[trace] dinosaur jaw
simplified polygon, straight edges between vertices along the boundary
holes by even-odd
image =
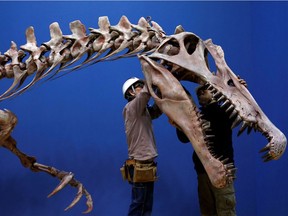
[[[262,122],[259,122],[256,129],[264,135],[268,141],[268,143],[265,147],[260,150],[260,153],[265,153],[262,157],[265,162],[272,160],[276,160],[280,158],[284,153],[287,145],[287,140],[284,134],[276,127],[272,124],[266,116],[263,116],[267,118],[263,125]],[[267,127],[267,122],[270,122],[269,127]]]
[[[268,143],[264,148],[260,150],[261,153],[266,152],[262,157],[265,162],[272,160],[276,160],[280,158],[284,152],[287,144],[286,136],[273,124],[271,122],[263,112],[257,104],[255,100],[251,96],[249,101],[245,99],[249,98],[248,90],[245,88],[243,88],[240,95],[235,92],[231,95],[231,98],[235,98],[236,103],[233,103],[234,100],[229,99],[212,85],[207,83],[206,85],[208,89],[212,94],[214,98],[230,117],[234,122],[231,128],[233,128],[241,124],[237,136],[240,136],[246,130],[249,135],[253,128],[254,132],[259,132],[267,139]],[[245,107],[246,109],[242,108]],[[242,96],[245,95],[245,97]]]
[[[172,73],[160,64],[145,56],[139,56],[147,85],[151,94],[159,108],[184,132],[190,141],[195,151],[202,163],[211,181],[214,186],[220,188],[233,181],[234,177],[234,165],[229,164],[225,164],[225,160],[221,161],[209,152],[209,136],[205,134],[205,122],[202,121],[200,114],[192,98],[189,97],[178,80],[174,77]],[[161,93],[161,95],[154,92],[155,87],[157,87],[157,91]]]

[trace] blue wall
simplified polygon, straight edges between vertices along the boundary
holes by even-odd
[[[288,101],[287,96],[288,75],[287,71],[288,7],[288,2],[151,2],[119,2],[115,1],[105,2],[35,2],[0,2],[1,14],[0,50],[2,54],[9,49],[11,39],[19,46],[26,43],[25,31],[28,26],[34,26],[38,44],[50,40],[49,25],[55,21],[59,22],[63,34],[70,35],[69,22],[79,19],[87,27],[98,28],[98,17],[108,15],[111,25],[116,25],[122,15],[126,15],[132,23],[136,24],[140,17],[151,16],[168,34],[173,34],[176,26],[181,24],[185,30],[195,33],[203,39],[212,38],[214,43],[222,46],[228,64],[234,72],[246,80],[250,91],[265,113],[278,128],[288,135],[287,118]],[[119,169],[127,155],[127,150],[122,117],[122,109],[125,103],[121,93],[122,83],[131,76],[143,77],[139,61],[135,58],[100,63],[50,82],[41,84],[15,99],[2,102],[1,109],[8,108],[18,116],[19,122],[13,133],[13,137],[18,141],[18,147],[27,154],[36,156],[39,163],[50,165],[62,170],[72,171],[78,180],[82,182],[93,197],[94,209],[91,215],[104,216],[121,216],[126,214],[130,198],[130,186],[121,180]],[[237,211],[239,216],[268,216],[273,215],[282,216],[287,214],[287,153],[279,160],[264,164],[258,151],[268,143],[258,132],[234,138],[237,172],[237,178],[235,183],[237,200]],[[68,186],[56,195],[48,199],[47,195],[57,186],[58,180],[43,173],[34,173],[22,167],[17,158],[5,149],[0,148],[0,216],[45,216],[78,215],[86,209],[84,197],[71,211],[63,212],[75,196],[77,190]],[[156,184],[155,193],[154,215],[177,216],[199,215],[196,176],[191,159],[192,149],[191,145],[182,145],[176,138],[174,128],[168,124],[167,117],[163,116],[153,124],[159,152],[158,159],[160,178]],[[7,88],[7,80],[1,80],[1,93]]]

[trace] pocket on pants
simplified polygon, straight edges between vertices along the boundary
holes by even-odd
[[[231,216],[236,215],[235,210],[236,203],[235,194],[233,193],[226,193],[228,194],[223,194],[219,197],[217,197],[217,205],[216,203],[217,213],[220,215],[224,215]]]

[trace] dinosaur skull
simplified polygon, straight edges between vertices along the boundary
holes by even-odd
[[[240,83],[238,78],[227,65],[224,58],[224,53],[221,47],[213,44],[211,40],[202,41],[198,36],[192,33],[184,32],[180,32],[176,34],[166,38],[152,54],[148,56],[139,56],[145,76],[150,87],[150,91],[155,101],[163,112],[177,124],[185,133],[191,142],[194,148],[205,168],[213,184],[217,187],[223,186],[229,179],[229,169],[222,163],[210,154],[206,142],[205,131],[201,131],[203,124],[199,119],[199,115],[195,106],[192,100],[188,98],[179,81],[184,80],[206,85],[213,95],[234,121],[233,127],[238,125],[242,122],[238,135],[239,135],[247,128],[249,133],[253,129],[262,133],[267,138],[268,143],[260,152],[266,152],[263,157],[265,161],[280,158],[285,151],[287,140],[283,133],[276,127],[271,122],[261,109],[246,87]],[[212,73],[209,68],[208,57],[209,52],[214,60],[217,69],[216,73]],[[157,96],[153,91],[155,85],[161,91],[161,97]]]

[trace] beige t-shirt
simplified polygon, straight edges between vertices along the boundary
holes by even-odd
[[[145,85],[141,92],[131,101],[127,103],[123,110],[123,115],[125,123],[125,131],[127,140],[128,148],[128,155],[130,159],[134,159],[142,161],[152,159],[158,156],[153,130],[152,123],[152,119],[159,117],[161,114],[161,112],[157,106],[149,107],[148,109],[147,104],[151,96],[146,86]]]

